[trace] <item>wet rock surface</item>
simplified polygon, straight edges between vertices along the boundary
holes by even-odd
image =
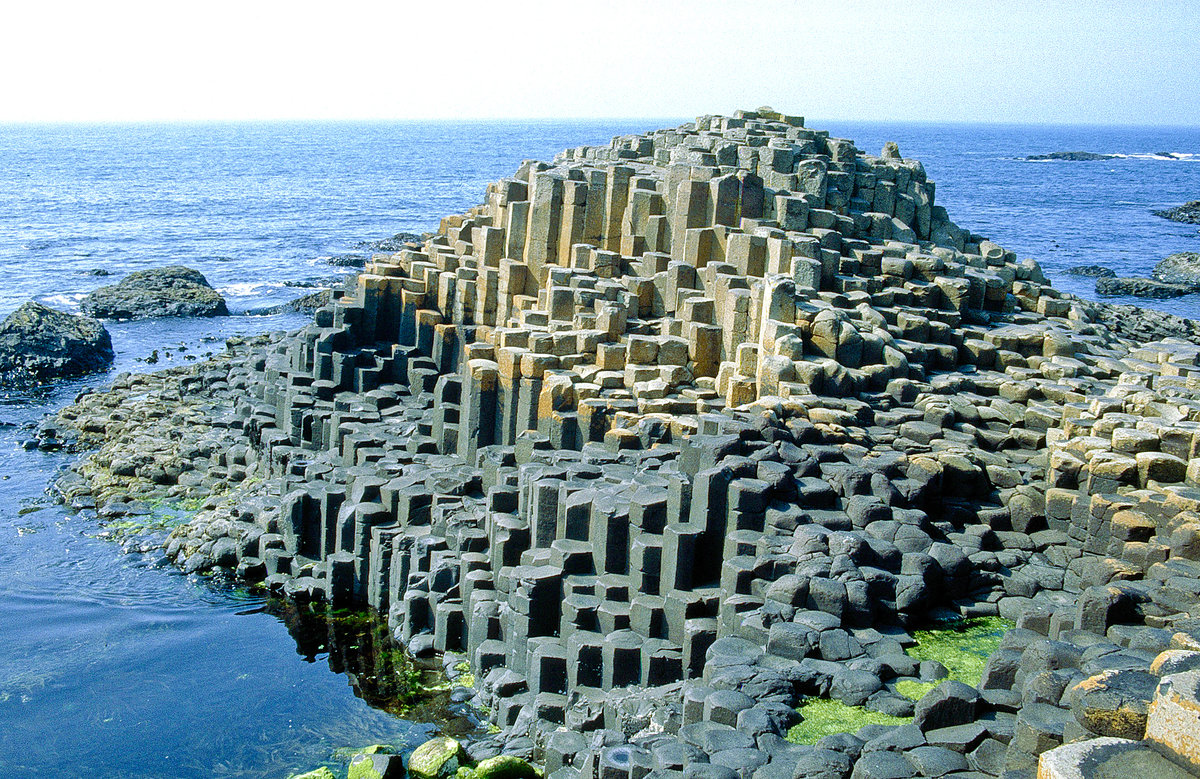
[[[1154,278],[1164,283],[1186,285],[1196,289],[1200,289],[1200,253],[1190,252],[1183,252],[1170,255],[1159,262],[1155,267],[1153,273]]]
[[[1113,296],[1118,295],[1129,295],[1138,297],[1163,299],[1182,296],[1196,292],[1199,288],[1184,284],[1169,283],[1149,278],[1127,277],[1101,277],[1096,280],[1096,294]]]
[[[91,318],[67,314],[32,301],[21,306],[0,323],[0,386],[31,381],[43,381],[89,373],[106,369],[114,359],[110,335],[101,323]]]
[[[225,301],[200,272],[179,265],[133,272],[116,284],[102,287],[89,294],[81,303],[81,311],[96,318],[122,320],[161,317],[197,316],[205,317],[229,315]]]
[[[1189,224],[1200,224],[1200,200],[1195,200],[1173,208],[1152,212],[1156,215],[1169,220]]]
[[[1200,655],[1200,346],[1180,338],[1144,338],[1121,307],[1087,304],[1053,290],[1036,265],[949,221],[917,161],[861,154],[851,142],[805,128],[802,119],[762,109],[569,151],[490,186],[485,205],[445,219],[435,236],[369,262],[353,294],[318,310],[309,326],[287,336],[236,342],[218,360],[148,377],[119,376],[110,391],[85,395],[48,426],[73,446],[101,445],[57,482],[62,497],[116,517],[156,494],[201,501],[196,519],[173,531],[164,552],[188,571],[224,568],[297,598],[374,606],[415,656],[462,655],[474,680],[471,704],[487,711],[498,732],[464,745],[472,762],[501,754],[537,759],[557,779],[618,776],[841,777],[940,775],[1026,777],[1085,759],[1055,750],[1145,726],[1145,737],[1187,761],[1193,744],[1174,727],[1200,687],[1185,671]],[[916,631],[936,620],[987,617],[1015,622],[966,683],[947,655],[921,657]],[[874,722],[803,745],[788,737],[812,701],[870,713]]]

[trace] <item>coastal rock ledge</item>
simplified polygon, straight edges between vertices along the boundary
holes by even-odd
[[[0,326],[0,386],[25,381],[40,381],[83,374],[106,369],[114,359],[110,335],[102,325],[94,319],[68,314],[33,301],[23,305],[7,317]]]
[[[162,317],[178,317],[191,316],[208,317],[229,315],[226,302],[200,272],[180,265],[133,272],[117,284],[102,287],[89,294],[81,303],[81,311],[96,318],[123,320]]]
[[[353,293],[317,310],[311,324],[291,335],[239,341],[207,364],[118,381],[61,412],[53,429],[101,447],[57,481],[63,499],[113,518],[154,496],[202,503],[196,518],[172,532],[165,553],[189,572],[222,568],[294,597],[376,608],[410,650],[469,665],[471,703],[497,730],[462,744],[472,762],[503,753],[540,761],[552,779],[751,779],[1086,776],[1096,762],[1148,776],[1165,766],[1200,767],[1200,345],[1181,338],[1133,341],[1121,315],[1054,290],[1037,264],[951,222],[921,164],[890,146],[878,157],[769,108],[571,149],[489,186],[483,204],[443,219],[436,233],[371,258]],[[919,657],[921,627],[950,619],[986,619],[1005,632],[983,660]]]

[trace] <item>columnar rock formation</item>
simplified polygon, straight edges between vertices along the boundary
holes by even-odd
[[[353,294],[318,312],[312,325],[262,352],[194,373],[180,388],[215,398],[212,427],[186,445],[190,470],[173,477],[181,494],[249,473],[264,480],[258,495],[208,511],[167,549],[191,569],[222,563],[295,594],[378,607],[412,649],[464,652],[479,680],[479,699],[503,730],[493,748],[536,753],[562,777],[714,776],[1033,775],[1040,755],[1065,742],[1108,737],[1166,745],[1143,759],[1196,767],[1193,743],[1145,732],[1150,701],[1184,719],[1197,685],[1173,673],[1200,667],[1200,442],[1200,349],[1182,340],[1132,347],[1047,283],[1037,265],[951,223],[920,163],[902,158],[893,144],[875,158],[792,117],[763,109],[563,152],[552,164],[526,162],[470,212],[444,219],[436,235],[370,261]],[[946,681],[914,706],[895,685],[920,676],[907,628],[946,611],[1016,619],[976,689]],[[783,740],[803,696],[823,696],[914,719],[914,724],[796,746]],[[1053,777],[1084,758],[1060,757],[1042,764]]]

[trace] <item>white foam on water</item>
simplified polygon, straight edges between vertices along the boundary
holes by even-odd
[[[41,298],[40,301],[53,307],[65,308],[73,311],[78,309],[81,301],[86,297],[87,293],[80,292],[76,293],[63,293],[48,295]]]
[[[281,284],[264,282],[243,282],[222,286],[217,288],[221,294],[230,297],[249,297],[258,296],[270,291],[281,289],[283,285]]]

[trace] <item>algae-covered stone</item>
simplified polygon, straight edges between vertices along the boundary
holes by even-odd
[[[418,747],[411,755],[408,767],[410,775],[416,779],[447,779],[455,774],[459,768],[467,764],[469,760],[462,746],[457,740],[447,737],[443,737],[430,740]]]
[[[540,779],[540,773],[526,761],[513,755],[500,755],[482,760],[474,770],[475,779]]]
[[[399,756],[388,754],[358,754],[351,761],[349,768],[347,779],[401,779],[404,775],[403,763]]]
[[[335,774],[327,767],[323,766],[312,771],[301,774],[292,775],[289,779],[336,779]]]

